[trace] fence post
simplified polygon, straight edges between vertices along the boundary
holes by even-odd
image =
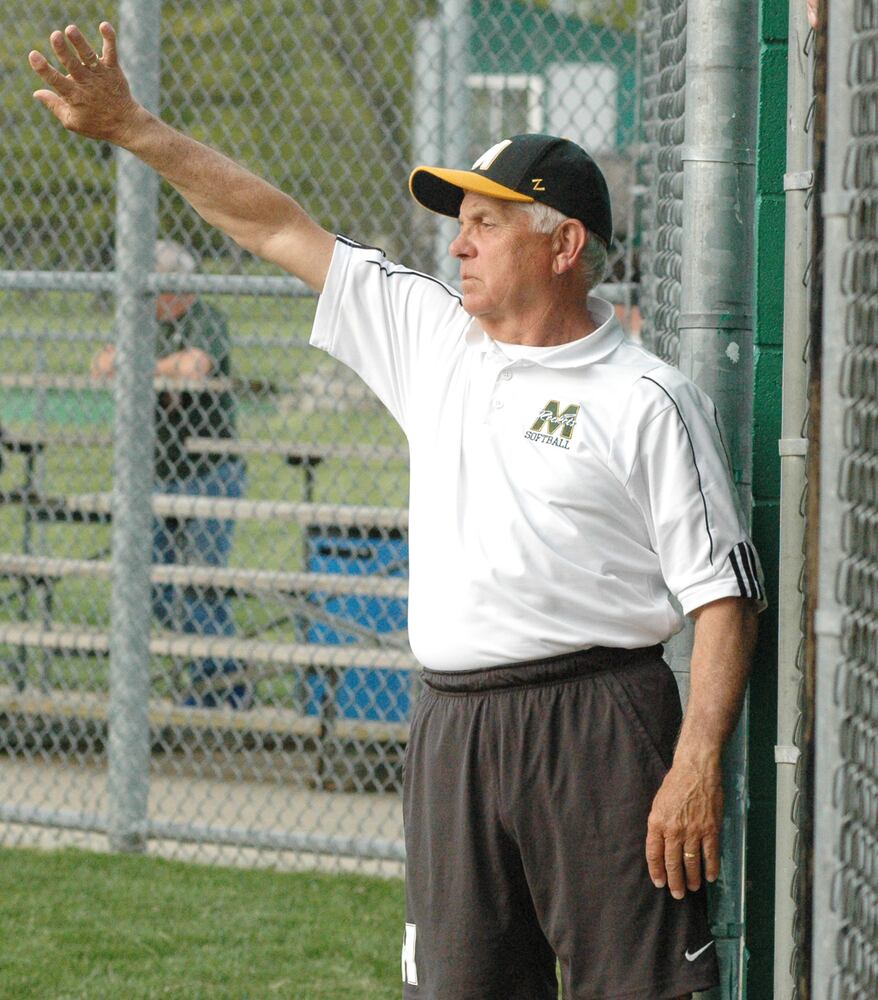
[[[158,176],[130,154],[119,150],[115,252],[117,279],[111,619],[108,801],[109,807],[108,827],[110,848],[119,851],[144,851],[146,844],[150,746],[148,714],[149,684],[150,582],[154,428],[153,375],[155,347],[154,299],[146,284],[152,271],[157,224]],[[126,71],[135,97],[153,111],[158,107],[161,0],[122,0],[119,11],[120,61]]]
[[[798,788],[797,773],[800,752],[797,733],[801,718],[800,698],[803,679],[801,665],[803,596],[800,579],[804,561],[805,520],[800,509],[806,484],[806,440],[803,436],[807,410],[808,367],[805,359],[809,332],[809,291],[804,280],[811,252],[808,204],[812,193],[811,138],[805,129],[811,97],[810,61],[805,49],[808,27],[805,3],[791,3],[789,7],[787,118],[785,192],[785,228],[782,423],[780,449],[780,541],[778,603],[778,696],[776,749],[776,846],[775,871],[774,1000],[792,1000],[795,994],[794,958],[797,909],[793,889],[801,852],[797,845],[798,825],[794,818]]]
[[[679,367],[715,401],[728,441],[731,460],[744,510],[750,510],[752,453],[755,151],[758,73],[758,4],[753,0],[727,6],[706,0],[689,0],[687,19],[685,125],[683,151],[683,220]],[[726,806],[723,827],[723,852],[714,913],[717,948],[728,969],[721,994],[725,999],[744,995],[744,875],[747,798],[747,706],[724,755]]]
[[[470,52],[472,23],[470,0],[442,0],[440,14],[441,35],[444,52],[442,96],[442,164],[451,167],[466,167],[469,142],[469,76],[471,64]],[[436,274],[448,283],[455,284],[458,279],[458,264],[448,254],[448,247],[457,230],[456,223],[439,217],[437,221],[437,233],[435,246],[436,260]]]
[[[849,248],[846,160],[852,141],[855,61],[851,59],[855,5],[853,0],[833,0],[820,16],[829,16],[827,62],[825,191],[822,195],[823,233],[823,297],[820,422],[820,496],[817,604],[815,614],[816,649],[813,904],[812,943],[812,997],[821,999],[843,996],[836,988],[841,973],[839,949],[843,923],[835,887],[840,871],[842,816],[838,801],[838,778],[843,762],[841,735],[843,714],[835,683],[844,658],[841,641],[843,607],[836,585],[843,553],[843,528],[846,505],[841,495],[841,472],[845,453],[844,430],[845,401],[842,394],[842,370],[846,348],[844,316],[848,306],[843,279],[845,258]]]

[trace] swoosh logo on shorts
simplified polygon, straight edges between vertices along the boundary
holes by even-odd
[[[691,953],[687,949],[685,953],[685,957],[687,961],[691,962],[695,961],[698,957],[714,944],[714,941],[711,941],[696,951]]]

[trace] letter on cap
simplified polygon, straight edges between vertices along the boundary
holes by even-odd
[[[488,170],[496,159],[511,143],[510,138],[497,143],[480,156],[475,162],[471,169]]]

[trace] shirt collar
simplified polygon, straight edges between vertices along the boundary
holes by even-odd
[[[617,348],[624,338],[624,332],[611,304],[599,297],[589,295],[587,304],[593,320],[597,325],[597,329],[580,339],[557,346],[538,348],[528,353],[526,361],[551,369],[575,368],[594,363],[604,358]],[[476,319],[472,319],[465,339],[467,346],[483,354],[494,353],[503,353],[503,345],[488,336]]]

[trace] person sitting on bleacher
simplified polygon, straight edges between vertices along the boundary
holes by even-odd
[[[161,381],[156,394],[155,425],[155,490],[162,494],[240,499],[245,489],[245,466],[241,457],[188,451],[186,445],[188,438],[230,439],[236,436],[235,404],[232,395],[223,389],[194,389],[181,383],[230,377],[231,365],[228,327],[225,315],[192,294],[161,293],[156,299],[157,335],[155,377]],[[160,565],[180,564],[223,567],[228,563],[235,523],[232,519],[156,517],[153,536],[153,564]],[[162,628],[197,635],[234,636],[235,626],[228,592],[212,587],[158,585],[153,587],[153,610]],[[238,708],[249,704],[249,691],[241,676],[244,666],[237,660],[208,658],[189,662],[189,687],[183,694],[183,703],[211,708],[225,703]],[[177,242],[162,239],[156,243],[156,273],[192,274],[198,268],[193,254]],[[94,377],[108,377],[114,374],[115,347],[107,344],[96,354],[90,370]],[[169,381],[180,380],[179,391]]]

